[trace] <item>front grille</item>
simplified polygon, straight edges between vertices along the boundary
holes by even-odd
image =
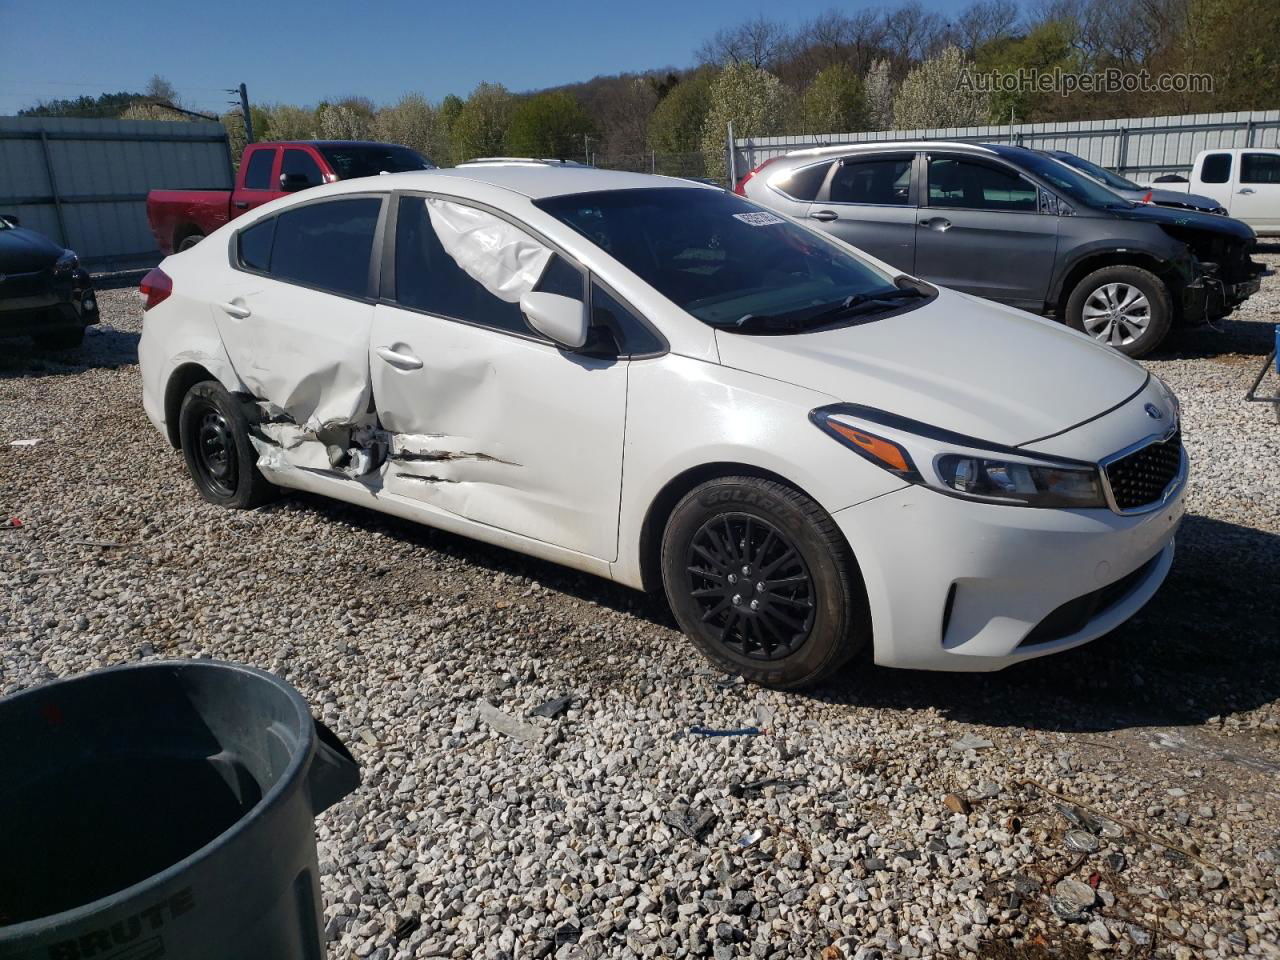
[[[54,288],[52,269],[46,269],[27,273],[12,273],[5,275],[3,280],[0,284],[0,290],[5,298],[18,298],[37,297],[46,295]]]
[[[1137,509],[1161,501],[1166,490],[1178,474],[1181,463],[1182,451],[1180,431],[1175,431],[1173,435],[1164,441],[1152,443],[1107,465],[1105,469],[1116,508],[1122,511]]]

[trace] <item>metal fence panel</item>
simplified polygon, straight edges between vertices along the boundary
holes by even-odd
[[[91,269],[123,269],[155,262],[160,256],[146,221],[145,198],[148,190],[162,188],[230,189],[233,179],[227,130],[217,121],[179,122],[111,119],[0,117],[0,211],[16,214],[28,226],[77,251]]]
[[[734,139],[738,171],[751,170],[765,160],[798,149],[847,143],[884,142],[907,140],[949,140],[1019,144],[1038,149],[1057,149],[1070,151],[1144,183],[1164,174],[1187,174],[1197,153],[1203,149],[1241,147],[1277,147],[1280,143],[1280,110],[1263,111],[986,126],[958,128],[859,132]]]

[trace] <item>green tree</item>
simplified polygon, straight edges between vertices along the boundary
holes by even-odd
[[[802,95],[800,116],[803,133],[843,133],[868,129],[868,116],[864,85],[857,73],[848,64],[840,63],[825,68],[818,73]]]
[[[434,160],[442,139],[440,132],[438,113],[420,93],[405,94],[395,105],[379,110],[373,122],[373,134],[376,139],[409,147]]]
[[[703,124],[702,149],[708,175],[719,178],[726,177],[726,143],[728,123],[733,122],[735,137],[757,137],[777,135],[784,132],[794,107],[794,97],[778,78],[769,72],[746,63],[727,66],[715,79],[710,87],[708,110]]]
[[[894,126],[898,129],[911,129],[968,126],[987,122],[989,118],[989,96],[978,91],[972,83],[974,68],[957,47],[950,46],[911,71],[903,81],[894,101]]]
[[[1081,58],[1073,43],[1078,28],[1069,18],[1042,21],[1021,37],[997,39],[978,49],[977,72],[983,73],[1017,74],[1023,70],[1051,73],[1055,68],[1071,73],[1083,69]],[[990,95],[990,118],[999,123],[1008,123],[1011,116],[1018,122],[1070,118],[1062,115],[1064,110],[1069,112],[1072,105],[1058,93],[1019,89],[1013,91],[997,90]]]
[[[503,152],[506,135],[514,105],[514,99],[508,90],[500,84],[480,83],[471,94],[458,112],[450,131],[454,163],[479,157],[499,155]]]
[[[704,173],[701,151],[703,131],[710,102],[710,91],[713,73],[703,70],[686,77],[674,85],[658,103],[648,121],[648,146],[655,153],[658,172],[698,176]]]
[[[341,140],[366,140],[371,138],[372,134],[375,109],[371,101],[366,98],[353,96],[332,102],[323,102],[316,108],[316,137],[320,139]]]
[[[1168,70],[1212,74],[1214,82],[1212,92],[1183,99],[1189,108],[1219,111],[1270,109],[1280,102],[1280,4],[1272,0],[1188,0],[1187,28],[1179,39],[1182,47],[1163,67]]]
[[[31,107],[20,109],[16,115],[22,117],[56,117],[111,118],[117,117],[137,100],[144,99],[144,94],[133,92],[117,92],[93,97],[85,95],[72,99],[57,99],[42,101]]]
[[[316,136],[316,113],[312,109],[285,104],[264,105],[261,109],[265,117],[265,124],[260,130],[257,107],[252,107],[255,134],[261,138],[268,137],[277,140],[300,140],[311,139]]]
[[[867,72],[864,82],[864,90],[867,113],[867,122],[870,130],[885,131],[893,128],[893,105],[895,90],[889,60],[881,59],[873,62]]]
[[[520,99],[513,108],[506,134],[506,148],[511,155],[552,158],[579,158],[585,155],[584,137],[595,135],[595,127],[591,119],[569,93],[560,91],[540,93]]]

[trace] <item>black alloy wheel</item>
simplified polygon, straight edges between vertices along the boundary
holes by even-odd
[[[687,567],[690,593],[700,609],[702,622],[719,633],[719,641],[739,656],[760,660],[779,660],[796,652],[810,636],[816,615],[815,584],[803,557],[788,537],[771,523],[744,513],[723,513],[705,522],[690,542]]]
[[[702,482],[682,497],[667,518],[660,550],[661,579],[673,614],[694,645],[718,668],[763,685],[787,689],[808,686],[823,680],[867,645],[872,637],[865,588],[852,552],[832,517],[811,497],[779,481],[753,476],[726,476]]]

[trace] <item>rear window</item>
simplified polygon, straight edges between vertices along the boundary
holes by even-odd
[[[909,155],[861,160],[844,160],[832,177],[829,189],[829,200],[833,203],[873,204],[882,205],[905,205],[909,202],[912,159]]]
[[[270,188],[271,175],[276,151],[272,149],[261,149],[251,152],[244,180],[244,189],[265,190]]]
[[[1231,176],[1232,156],[1227,153],[1219,153],[1206,156],[1202,166],[1201,181],[1207,183],[1225,183],[1229,181]]]
[[[701,321],[723,326],[749,315],[775,314],[801,310],[886,287],[891,279],[839,244],[725,191],[673,188],[600,191],[536,200],[538,206],[588,239],[639,276],[660,293]]]
[[[380,174],[432,169],[434,165],[420,154],[410,148],[394,145],[361,144],[319,146],[320,151],[334,172],[342,180],[381,175]]]
[[[307,204],[284,212],[273,218],[275,224],[269,262],[269,274],[276,279],[300,284],[344,296],[363,297],[368,296],[370,263],[382,200],[376,197],[362,197]],[[241,234],[241,259],[245,257],[245,241],[249,233],[264,225],[259,224]]]
[[[816,198],[831,166],[829,161],[800,168],[783,175],[770,179],[770,184],[794,199],[802,201],[812,201]]]

